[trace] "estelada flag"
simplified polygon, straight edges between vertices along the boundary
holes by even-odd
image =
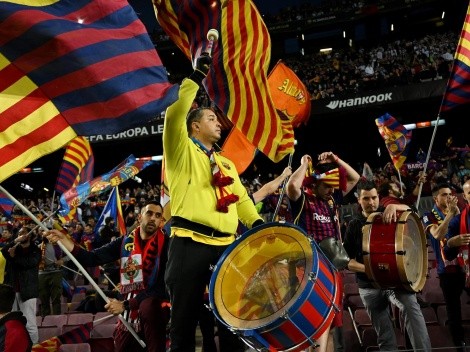
[[[456,51],[451,74],[441,106],[441,111],[447,111],[457,106],[464,104],[468,104],[470,101],[470,4],[469,4],[459,42]]]
[[[201,53],[206,51],[209,43],[207,36],[209,29],[217,29],[220,36],[215,43],[212,52],[213,63],[207,77],[203,83],[210,98],[223,113],[247,138],[250,142],[273,161],[277,162],[294,151],[294,134],[292,128],[284,129],[270,95],[267,78],[271,55],[271,39],[265,23],[252,1],[248,0],[153,0],[158,22],[173,41],[194,64]]]
[[[1,2],[0,27],[0,182],[37,159],[62,147],[77,136],[86,136],[98,134],[113,134],[145,123],[156,117],[177,99],[178,86],[169,83],[167,73],[143,24],[126,0],[11,0]]]
[[[118,186],[114,186],[109,195],[108,199],[96,224],[94,229],[95,233],[99,235],[101,230],[105,225],[105,221],[107,217],[112,217],[114,220],[116,225],[116,229],[120,234],[121,236],[127,233],[122,211],[122,208],[120,199]]]
[[[310,95],[305,85],[295,73],[295,72],[280,60],[279,60],[274,67],[268,77],[270,92],[275,108],[283,114],[290,122],[293,127],[296,128],[302,124],[306,125],[310,117],[311,109],[311,102]]]
[[[392,116],[387,113],[376,119],[375,122],[388,150],[393,163],[396,169],[399,171],[407,157],[410,145],[412,135],[412,131],[408,130],[402,125]]]

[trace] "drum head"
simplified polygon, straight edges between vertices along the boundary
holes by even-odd
[[[426,279],[428,257],[427,256],[426,240],[424,230],[421,222],[419,218],[415,213],[409,212],[404,212],[400,217],[397,231],[402,235],[398,237],[399,243],[396,245],[401,245],[402,249],[404,252],[403,261],[399,262],[399,269],[401,264],[403,267],[400,272],[405,274],[402,278],[404,282],[409,282],[411,291],[418,292],[424,287]]]
[[[213,311],[220,320],[231,327],[240,330],[254,329],[264,326],[277,319],[288,310],[300,295],[306,283],[306,275],[313,270],[312,264],[316,258],[309,240],[299,227],[283,224],[266,224],[248,232],[228,247],[219,261],[211,279],[210,290],[210,301]]]

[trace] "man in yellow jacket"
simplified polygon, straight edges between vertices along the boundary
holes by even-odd
[[[163,145],[165,161],[165,175],[171,196],[171,208],[172,222],[169,255],[165,278],[172,305],[170,331],[171,351],[195,351],[195,332],[206,287],[209,283],[211,275],[210,266],[215,265],[223,251],[234,241],[239,219],[248,229],[263,223],[244,187],[240,180],[235,166],[230,160],[220,155],[214,148],[215,144],[221,137],[221,126],[213,110],[209,108],[198,108],[189,112],[198,90],[212,63],[210,55],[204,54],[198,58],[195,72],[181,83],[178,100],[167,109],[163,135]],[[219,323],[219,333],[220,349],[225,352],[230,351],[244,351],[243,347],[231,332]]]

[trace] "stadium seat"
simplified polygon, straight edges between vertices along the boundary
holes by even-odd
[[[101,323],[105,324],[116,323],[119,321],[119,317],[108,312],[97,312],[94,316],[94,321],[101,319],[100,322]],[[106,317],[108,319],[103,319]]]
[[[78,343],[74,344],[63,344],[59,346],[59,348],[58,352],[91,352],[91,347],[89,343]]]
[[[115,322],[110,324],[95,324],[91,332],[91,337],[113,337],[116,326]]]
[[[61,330],[62,329],[57,326],[38,326],[38,333],[39,337],[37,341],[42,342],[51,338],[55,336],[57,336],[61,334]]]
[[[72,324],[83,324],[88,322],[92,322],[94,318],[94,315],[91,313],[71,313],[73,314],[68,314],[68,317],[67,324],[71,325]]]
[[[64,314],[59,314],[61,315],[46,315],[43,320],[42,325],[45,326],[56,326],[60,328],[67,323],[68,316]]]

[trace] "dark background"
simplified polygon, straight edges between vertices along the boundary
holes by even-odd
[[[313,52],[326,45],[334,48],[347,46],[346,40],[342,36],[343,29],[352,34],[356,46],[373,45],[382,41],[387,42],[393,39],[412,36],[421,37],[427,33],[451,30],[460,33],[468,4],[464,1],[449,0],[447,1],[421,1],[422,5],[415,8],[407,8],[402,0],[403,8],[383,14],[360,16],[353,21],[337,22],[325,25],[298,29],[287,33],[273,30],[271,34],[272,44],[271,66],[287,55],[296,55],[295,49],[303,48],[307,52]],[[423,121],[435,120],[438,115],[442,97],[406,103],[381,105],[371,108],[345,113],[311,117],[307,126],[302,126],[294,131],[297,142],[293,163],[294,168],[298,167],[301,156],[307,153],[314,157],[323,151],[332,150],[359,170],[365,161],[376,167],[384,165],[391,160],[373,120],[387,112],[404,124]],[[469,142],[469,106],[465,105],[440,117],[446,120],[446,126],[414,130],[410,153],[408,159],[413,162],[416,154],[421,147],[426,153],[430,146],[432,135],[436,132],[432,150],[437,152],[442,151],[448,138],[452,136],[455,146],[463,146]],[[95,160],[95,177],[108,171],[132,153],[137,157],[162,154],[161,136],[157,137],[92,144]],[[28,195],[19,185],[26,182],[37,191],[46,186],[52,193],[64,152],[63,148],[34,162],[30,167],[42,167],[46,172],[31,174],[15,174],[3,183],[4,187],[16,196]],[[160,46],[157,42],[156,48],[168,72],[188,73],[192,71],[189,62],[173,44]],[[265,178],[271,173],[281,172],[287,164],[287,158],[276,164],[258,152],[257,157],[244,175],[248,177],[258,174]],[[159,27],[150,0],[146,1],[130,1],[150,33],[159,32]],[[280,0],[255,1],[262,14],[274,14],[289,5],[298,5],[307,0],[288,1]],[[160,182],[160,165],[150,167],[139,175],[145,182],[149,181],[154,184]],[[388,27],[393,22],[396,31],[391,32]],[[446,11],[445,20],[440,19],[442,11]],[[308,39],[304,41],[300,39],[302,34]],[[315,110],[315,101],[312,101],[312,110]],[[341,35],[337,33],[339,28]]]

